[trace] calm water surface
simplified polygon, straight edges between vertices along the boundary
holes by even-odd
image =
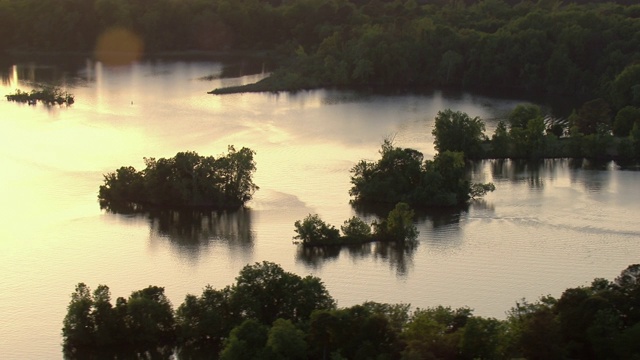
[[[394,136],[397,146],[417,148],[431,158],[434,153],[431,131],[436,112],[450,107],[487,120],[487,134],[519,101],[438,92],[397,95],[325,90],[288,94],[206,95],[213,88],[256,81],[264,75],[249,75],[205,81],[200,78],[222,73],[222,63],[206,61],[149,61],[114,69],[89,60],[70,69],[22,63],[2,68],[0,110],[0,219],[0,352],[2,359],[61,358],[61,328],[70,294],[78,282],[109,285],[114,299],[150,285],[163,286],[176,308],[188,293],[200,294],[206,284],[219,288],[231,284],[243,265],[265,260],[280,263],[286,271],[320,276],[341,307],[369,301],[404,302],[416,307],[443,305],[472,307],[477,315],[505,318],[505,312],[522,296],[532,300],[546,294],[557,296],[568,287],[588,284],[595,277],[613,278],[628,265],[639,262],[640,171],[622,170],[612,163],[596,164],[561,160],[529,164],[489,161],[476,164],[471,172],[476,181],[494,181],[498,190],[463,211],[421,215],[418,220],[419,244],[411,250],[372,245],[325,254],[304,254],[291,241],[294,221],[314,212],[336,227],[357,212],[349,205],[349,169],[360,159],[376,160],[379,146],[384,137]],[[117,215],[100,210],[96,196],[103,174],[126,164],[143,169],[143,157],[171,157],[180,151],[193,150],[204,156],[222,154],[230,144],[249,147],[257,152],[255,182],[261,187],[245,211],[188,216],[173,214]],[[4,101],[4,96],[18,88],[29,91],[36,82],[55,82],[74,94],[77,102],[71,107],[28,106]]]

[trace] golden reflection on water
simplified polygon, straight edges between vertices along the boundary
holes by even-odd
[[[12,73],[11,79],[10,77],[9,87],[14,89],[17,88],[18,80],[18,76],[17,65],[13,65],[11,75]]]
[[[413,95],[391,96],[326,90],[288,94],[247,94],[212,97],[205,92],[225,84],[240,84],[264,75],[202,82],[199,78],[221,72],[221,64],[153,61],[114,68],[89,59],[80,64],[82,81],[68,83],[78,102],[70,107],[29,106],[0,100],[0,200],[0,271],[4,275],[0,284],[0,353],[9,358],[56,358],[60,353],[60,327],[74,284],[82,280],[94,288],[99,284],[109,285],[115,298],[150,285],[165,286],[174,306],[178,306],[187,293],[199,294],[206,283],[218,288],[231,284],[240,269],[248,263],[265,260],[279,262],[287,271],[320,276],[342,307],[366,301],[408,302],[421,307],[439,305],[472,306],[478,315],[499,317],[523,295],[532,300],[543,293],[557,294],[568,286],[576,286],[597,276],[611,278],[640,255],[637,251],[640,173],[614,169],[592,170],[564,161],[535,164],[484,162],[473,169],[475,180],[496,182],[497,191],[462,212],[424,214],[417,220],[421,234],[416,248],[402,251],[374,245],[319,254],[303,253],[291,243],[294,222],[313,212],[337,227],[356,212],[349,204],[349,169],[360,159],[376,160],[382,138],[395,134],[399,146],[418,148],[428,157],[434,153],[431,132],[434,114],[443,107],[472,109],[472,116],[492,116],[515,103],[498,99],[485,107],[485,100],[467,96],[451,99],[436,91],[433,96]],[[126,164],[142,169],[144,157],[172,157],[179,151],[192,150],[204,155],[220,155],[231,144],[256,150],[255,182],[261,187],[245,214],[209,214],[204,216],[111,214],[99,209],[96,197],[103,174]],[[28,87],[29,74],[39,74],[34,65],[8,67],[0,93],[9,93],[12,86]]]

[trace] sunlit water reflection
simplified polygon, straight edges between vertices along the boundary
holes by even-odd
[[[262,73],[217,80],[224,67],[219,62],[153,60],[115,69],[84,59],[66,67],[22,62],[2,69],[2,97],[18,88],[29,90],[35,81],[62,85],[77,98],[72,107],[31,106],[0,101],[0,166],[4,169],[0,181],[0,272],[0,339],[0,353],[4,359],[60,357],[60,331],[69,296],[77,282],[110,285],[114,299],[150,285],[163,286],[176,308],[188,293],[199,293],[206,284],[219,288],[231,284],[243,265],[264,260],[278,262],[288,271],[319,276],[342,307],[370,300],[393,303],[407,302],[416,307],[443,305],[472,307],[478,315],[502,318],[517,299],[559,294],[567,287],[586,284],[595,277],[613,278],[629,264],[638,262],[640,230],[636,215],[640,212],[639,171],[619,169],[614,163],[595,164],[564,160],[523,163],[487,161],[474,164],[471,174],[476,181],[494,181],[498,190],[461,211],[418,214],[417,225],[420,231],[417,246],[403,249],[377,243],[341,249],[304,250],[292,244],[293,222],[315,212],[335,226],[357,213],[349,204],[349,169],[360,159],[376,160],[382,139],[392,136],[399,146],[416,148],[430,158],[434,153],[431,131],[436,112],[449,107],[486,119],[488,134],[519,100],[493,99],[466,94],[420,93],[398,94],[326,90],[286,94],[207,95],[213,88],[257,81]],[[255,149],[258,169],[253,180],[261,187],[247,209],[237,212],[177,214],[169,212],[129,215],[100,211],[96,197],[103,174],[125,164],[143,168],[143,157],[171,157],[179,151],[192,150],[202,155],[219,155],[231,144]],[[375,215],[358,213],[370,221]]]

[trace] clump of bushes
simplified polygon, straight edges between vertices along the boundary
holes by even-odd
[[[377,241],[409,242],[417,240],[418,231],[413,223],[414,211],[405,203],[399,203],[389,213],[387,217],[380,222],[374,222],[370,225],[361,219],[355,216],[345,221],[341,228],[342,233],[332,225],[326,223],[316,214],[310,214],[303,220],[298,220],[294,224],[297,235],[293,238],[295,242],[310,246],[327,245],[337,245],[354,244]]]
[[[34,105],[39,101],[48,105],[53,105],[57,104],[60,105],[65,104],[70,105],[74,103],[74,96],[66,92],[62,92],[58,87],[45,87],[39,90],[33,90],[30,92],[25,92],[18,89],[13,94],[5,95],[8,101],[27,103]]]

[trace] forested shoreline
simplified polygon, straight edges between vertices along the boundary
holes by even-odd
[[[95,51],[103,35],[115,29],[125,30],[133,36],[128,45],[114,45],[113,51],[131,50],[131,42],[139,42],[137,50],[147,53],[162,51],[212,51],[267,50],[279,58],[280,68],[255,90],[290,90],[331,86],[356,86],[361,85],[454,87],[484,91],[490,90],[519,91],[530,94],[571,95],[587,100],[601,96],[619,108],[629,104],[629,99],[616,99],[614,81],[627,68],[640,60],[640,6],[630,1],[552,1],[508,0],[460,1],[438,0],[326,0],[266,1],[190,0],[178,1],[68,0],[58,1],[14,0],[0,2],[0,50],[23,51]]]
[[[618,115],[638,117],[640,104],[640,6],[631,1],[576,0],[572,1],[494,0],[329,0],[262,1],[194,0],[173,1],[75,0],[52,1],[10,0],[0,3],[0,51],[21,52],[83,52],[115,64],[136,60],[143,56],[161,53],[197,52],[215,54],[241,52],[266,54],[274,63],[274,70],[268,77],[254,84],[211,90],[216,94],[255,91],[288,91],[326,87],[420,88],[424,87],[470,90],[481,93],[517,93],[529,98],[564,97],[577,110],[598,100],[603,102],[590,110],[597,111],[607,108],[613,118]],[[569,150],[551,156],[574,156]]]
[[[601,97],[585,103],[566,119],[556,118],[544,113],[538,105],[523,103],[516,106],[509,114],[506,120],[500,120],[491,138],[485,132],[485,122],[480,118],[470,116],[464,112],[447,109],[438,112],[432,132],[435,149],[441,152],[461,152],[466,159],[522,159],[533,160],[557,158],[581,158],[605,160],[615,160],[620,164],[628,163],[632,164],[640,158],[640,109],[628,106],[621,110],[613,118],[610,106]]]
[[[640,331],[640,264],[630,265],[613,281],[597,278],[589,285],[566,289],[558,299],[548,294],[533,302],[522,299],[506,312],[504,320],[473,315],[473,309],[442,306],[412,309],[410,305],[368,302],[348,307],[338,307],[320,279],[312,276],[303,277],[287,272],[275,263],[264,262],[245,266],[233,284],[219,290],[206,285],[201,295],[186,294],[185,301],[174,310],[162,287],[152,286],[131,293],[128,298],[118,297],[114,305],[108,285],[99,285],[93,292],[85,283],[79,283],[71,296],[62,330],[65,356],[70,359],[101,358],[169,358],[176,354],[182,359],[391,359],[560,359],[567,358],[590,359],[634,359],[640,354],[640,345],[637,341]]]
[[[544,153],[534,153],[522,148],[482,156],[522,158],[549,157],[608,157],[635,158],[637,152],[627,140],[615,140],[616,145],[607,144],[606,134],[627,138],[640,114],[640,5],[630,1],[576,1],[488,0],[479,1],[419,0],[303,0],[287,1],[229,0],[140,1],[107,0],[19,1],[0,1],[0,50],[15,52],[84,52],[117,64],[160,52],[259,53],[273,60],[274,70],[268,77],[254,84],[212,90],[218,94],[253,91],[287,91],[325,87],[344,87],[405,88],[424,87],[472,90],[481,93],[517,93],[529,98],[565,97],[579,117],[627,117],[625,129],[577,127],[584,138],[571,144],[563,140],[550,145]],[[512,136],[524,138],[527,124],[523,123],[521,132]],[[571,133],[571,139],[579,139],[578,133]]]

